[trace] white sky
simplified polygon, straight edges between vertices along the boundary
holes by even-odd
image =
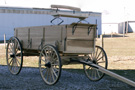
[[[120,22],[127,20],[135,20],[135,13],[134,11],[135,7],[134,2],[135,4],[135,0],[0,0],[0,6],[9,6],[26,7],[33,7],[46,8],[50,8],[51,3],[52,4],[65,5],[73,6],[81,8],[82,11],[86,11],[101,12],[102,14],[102,22],[105,23],[113,23],[111,22],[115,23]]]

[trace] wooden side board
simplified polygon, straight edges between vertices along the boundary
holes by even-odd
[[[15,36],[18,37],[22,44],[24,49],[35,50],[41,50],[43,47],[44,46],[48,44],[56,46],[60,52],[65,53],[92,53],[94,51],[95,45],[96,25],[90,29],[90,33],[88,27],[89,26],[77,26],[73,34],[73,25],[54,25],[52,26],[42,26],[32,27],[16,28],[15,31]]]

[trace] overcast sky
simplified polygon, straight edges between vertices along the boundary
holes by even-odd
[[[135,20],[135,10],[134,12],[135,7],[134,2],[135,4],[135,0],[0,0],[0,6],[8,6],[25,7],[33,7],[46,8],[50,8],[51,3],[52,4],[65,5],[73,6],[81,8],[82,11],[89,11],[98,12],[102,13],[102,22],[105,23],[116,23],[128,20]]]

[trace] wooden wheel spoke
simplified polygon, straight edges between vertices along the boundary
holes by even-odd
[[[93,59],[93,54],[91,52],[90,57],[91,55],[91,59]]]
[[[48,51],[47,50],[43,50],[45,51],[45,56],[48,56]]]
[[[13,53],[12,49],[10,48],[7,49],[11,52],[8,53]]]
[[[52,67],[51,69],[51,73],[53,81],[56,80],[54,78],[54,74],[52,70]]]
[[[101,50],[100,52],[96,58],[98,58],[102,52]]]
[[[96,56],[97,58],[98,49],[97,47],[95,58]]]
[[[48,67],[47,70],[47,82],[49,78],[49,72],[50,72]]]
[[[40,66],[45,66],[45,64],[40,64]]]
[[[42,58],[41,61],[45,62],[44,58],[43,60]]]
[[[105,55],[103,53],[102,57],[98,58],[97,57],[97,61],[98,61],[104,57]]]
[[[53,73],[57,79],[58,76],[54,70],[54,68],[52,68]]]
[[[42,72],[48,69],[45,68],[42,68],[41,71]]]
[[[13,58],[9,57],[8,60],[12,59]]]
[[[17,58],[16,57],[16,61],[19,65],[20,67],[21,64]]]
[[[13,51],[13,42],[12,44],[10,43],[9,45],[12,49]]]
[[[21,51],[20,53],[16,53],[16,57],[21,56]]]
[[[99,78],[100,76],[98,69],[96,69],[97,75]]]
[[[20,60],[21,60],[21,57],[16,56],[17,59]]]
[[[49,52],[49,56],[53,55],[52,54],[52,51],[50,47]]]
[[[97,62],[100,63],[105,63],[105,61],[99,61],[101,62]]]
[[[59,70],[60,69],[54,68],[53,68],[57,73]]]
[[[12,62],[13,64],[13,58],[9,63],[9,66]]]
[[[94,75],[93,72],[93,68],[91,68],[91,75],[92,79]]]
[[[44,53],[41,53],[41,55],[45,58],[46,57]]]
[[[53,64],[51,65],[53,66],[59,66],[59,63],[55,63]]]
[[[10,69],[12,70],[14,62],[14,61],[13,59],[11,66],[10,64]]]
[[[46,70],[44,74],[44,77],[47,76],[48,72],[48,68],[44,69],[42,72],[45,70]]]
[[[94,69],[95,77],[96,79],[97,76],[96,69]]]

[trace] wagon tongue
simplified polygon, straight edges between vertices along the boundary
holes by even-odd
[[[76,60],[71,58],[70,61],[74,62],[78,62],[83,64],[88,65],[95,68],[103,73],[104,73],[119,80],[128,84],[134,87],[135,87],[135,82],[128,79],[115,73],[108,70],[98,65],[97,65],[95,61],[92,62],[88,60],[85,60],[81,59],[83,60],[79,59],[81,60]]]

